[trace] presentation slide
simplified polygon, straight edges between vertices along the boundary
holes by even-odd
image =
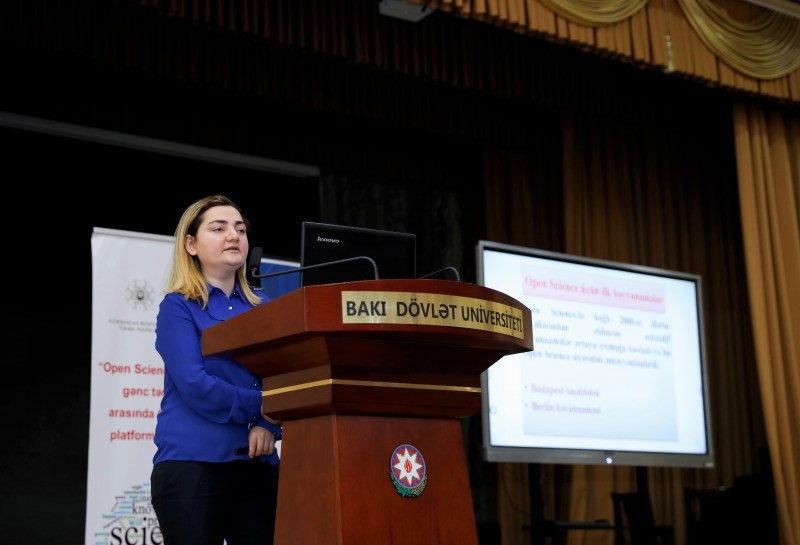
[[[707,453],[703,392],[702,351],[696,282],[688,279],[486,249],[482,250],[483,284],[514,297],[531,309],[534,351],[504,358],[488,370],[488,402],[490,444],[496,446],[699,454]]]

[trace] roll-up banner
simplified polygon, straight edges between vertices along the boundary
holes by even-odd
[[[155,326],[159,303],[164,296],[173,250],[173,237],[95,228],[92,237],[92,326],[91,387],[85,544],[136,544],[147,545],[163,543],[158,523],[150,503],[150,475],[155,448],[153,438],[163,387],[163,363],[155,348]]]

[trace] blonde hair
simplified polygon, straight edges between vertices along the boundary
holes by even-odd
[[[207,282],[202,272],[200,263],[196,257],[188,253],[185,246],[187,235],[195,236],[203,220],[204,214],[208,209],[219,206],[230,206],[234,208],[242,215],[241,209],[225,195],[214,195],[199,200],[190,205],[183,213],[175,231],[175,239],[173,257],[173,263],[167,288],[167,293],[176,292],[182,294],[186,299],[198,300],[205,309],[209,296]],[[255,294],[246,279],[246,263],[236,271],[236,278],[243,296],[254,306],[261,302],[261,297]],[[247,229],[250,224],[244,219]]]

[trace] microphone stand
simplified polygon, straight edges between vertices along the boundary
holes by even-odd
[[[452,271],[455,276],[455,280],[459,282],[461,281],[460,276],[457,270],[453,266],[449,266],[427,274],[423,276],[418,277],[418,279],[425,279],[446,271]]]
[[[250,264],[249,269],[251,278],[261,279],[308,270],[330,266],[343,264],[361,260],[365,260],[372,265],[375,280],[379,279],[378,269],[374,260],[366,256],[358,256],[350,258],[306,266],[264,274],[254,274],[260,270],[260,264]]]
[[[248,267],[249,279],[259,279],[272,277],[325,267],[339,265],[364,260],[368,262],[372,267],[374,275],[374,280],[378,280],[379,276],[377,264],[372,258],[365,256],[359,256],[317,264],[290,269],[264,274],[259,274],[262,251],[260,247],[254,247]],[[431,277],[450,270],[454,275],[456,281],[461,282],[460,273],[453,266],[449,266],[419,277],[419,279],[423,279]]]

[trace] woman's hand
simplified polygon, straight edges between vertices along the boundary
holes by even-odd
[[[275,439],[272,433],[268,430],[260,426],[252,426],[249,431],[249,450],[248,454],[251,459],[258,456],[269,455],[273,453],[275,449]]]

